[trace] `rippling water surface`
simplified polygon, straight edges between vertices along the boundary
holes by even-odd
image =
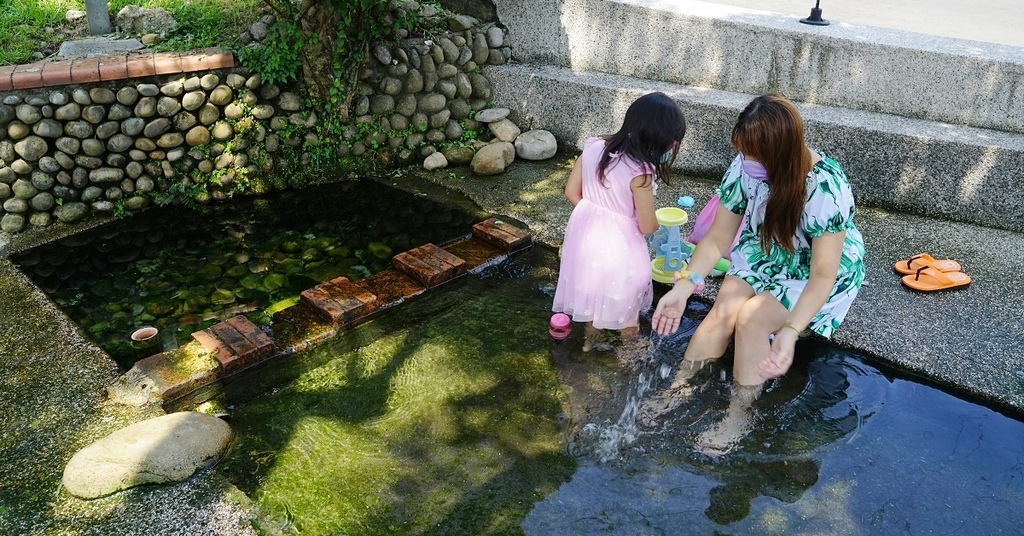
[[[817,342],[801,341],[795,366],[784,378],[769,383],[755,405],[749,432],[725,455],[702,454],[700,436],[722,419],[731,392],[728,356],[695,372],[686,401],[645,421],[641,409],[670,384],[689,336],[707,308],[693,303],[680,333],[666,339],[647,335],[637,342],[622,345],[611,334],[596,352],[581,353],[581,326],[562,344],[548,339],[547,326],[557,263],[552,253],[536,247],[513,263],[435,290],[325,346],[246,384],[269,386],[264,393],[235,401],[233,421],[239,430],[241,446],[228,464],[233,481],[289,526],[310,532],[401,533],[652,534],[917,534],[1018,533],[1024,521],[1024,424],[1019,420],[879,367],[868,360]]]

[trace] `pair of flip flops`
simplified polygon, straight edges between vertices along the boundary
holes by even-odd
[[[957,262],[950,259],[936,259],[927,253],[922,253],[905,260],[900,260],[894,264],[894,270],[902,276],[902,284],[910,289],[922,292],[932,292],[967,287],[971,282],[971,278],[961,271],[963,267]]]

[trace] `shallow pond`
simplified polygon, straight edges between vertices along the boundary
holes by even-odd
[[[163,350],[188,341],[191,333],[242,313],[259,325],[265,325],[275,310],[296,304],[301,291],[341,275],[355,281],[388,267],[393,255],[430,242],[441,244],[468,233],[478,215],[368,180],[342,182],[217,205],[198,206],[195,210],[168,207],[153,209],[11,257],[92,339],[127,370],[137,359],[160,351],[161,347],[133,348],[129,336],[135,329],[148,325],[160,329]]]
[[[229,386],[230,419],[239,433],[239,445],[221,468],[275,520],[272,529],[311,534],[691,534],[730,533],[811,534],[908,534],[1017,533],[1024,517],[1017,505],[1024,504],[1023,422],[875,365],[870,360],[811,341],[801,341],[793,371],[770,384],[756,404],[752,431],[728,454],[713,457],[697,453],[696,437],[722,416],[729,393],[728,361],[704,369],[695,377],[693,398],[649,427],[636,425],[635,406],[665,386],[664,372],[676,368],[688,336],[707,307],[694,303],[683,329],[671,338],[648,337],[635,344],[618,344],[587,354],[580,352],[580,325],[565,343],[552,342],[546,330],[557,264],[554,254],[537,246],[509,263],[488,270],[483,277],[467,276],[424,295],[311,351],[288,359]]]

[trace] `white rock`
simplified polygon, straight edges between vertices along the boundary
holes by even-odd
[[[492,134],[499,140],[505,142],[512,142],[520,135],[521,131],[519,127],[514,124],[510,119],[502,119],[498,121],[489,123],[488,127]]]
[[[483,176],[496,175],[502,173],[514,159],[515,151],[514,147],[511,143],[505,142],[496,142],[487,145],[478,150],[470,164],[471,169],[475,174]]]
[[[221,459],[231,442],[234,433],[230,425],[217,417],[195,412],[178,412],[139,422],[117,431],[77,452],[65,467],[62,481],[65,489],[78,498],[91,499],[101,497],[142,484],[176,482],[185,480],[197,470],[214,464]]]
[[[539,129],[535,129],[524,133],[517,137],[514,142],[517,156],[526,160],[542,160],[550,158],[557,152],[557,143],[553,134],[548,131]]]
[[[506,118],[510,112],[510,110],[506,108],[490,108],[479,111],[475,114],[474,119],[479,122],[484,123],[489,123],[502,120]]]
[[[440,152],[436,152],[429,155],[424,161],[423,165],[425,170],[431,171],[444,168],[448,166],[448,159]]]

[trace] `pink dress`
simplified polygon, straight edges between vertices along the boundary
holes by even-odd
[[[575,322],[591,322],[598,329],[619,329],[637,326],[640,313],[650,308],[653,294],[650,257],[646,240],[639,228],[630,183],[636,176],[653,173],[651,166],[635,162],[628,157],[613,159],[606,170],[604,186],[598,179],[597,167],[605,147],[605,139],[591,138],[585,142],[582,156],[583,198],[573,209],[567,224],[561,252],[560,269],[552,310],[568,314]]]

